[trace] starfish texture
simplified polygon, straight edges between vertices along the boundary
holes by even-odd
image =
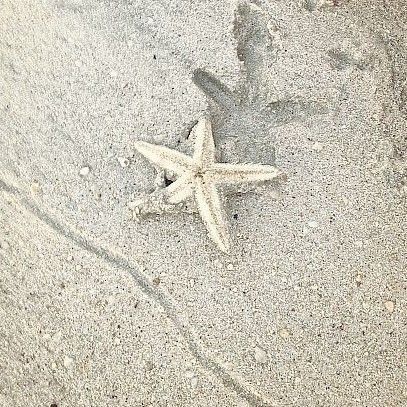
[[[266,181],[278,176],[283,173],[274,166],[255,164],[233,164],[217,162],[215,158],[215,146],[210,121],[203,117],[193,129],[196,135],[194,146],[194,152],[192,157],[166,147],[152,144],[142,141],[136,142],[136,150],[156,166],[169,173],[175,175],[176,180],[160,191],[161,204],[172,205],[180,204],[192,198],[195,202],[199,213],[208,231],[209,235],[221,251],[228,252],[230,245],[229,237],[220,195],[216,185]],[[139,205],[143,202],[138,202],[135,208],[136,213],[141,211]]]

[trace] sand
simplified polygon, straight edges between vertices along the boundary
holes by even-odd
[[[407,165],[407,5],[406,1],[300,0],[292,1],[156,0],[131,2],[0,0],[0,406],[49,406],[252,406],[401,407],[407,405],[406,233]],[[162,144],[188,154],[192,152],[191,128],[202,116],[210,116],[220,160],[274,165],[286,173],[287,180],[228,192],[225,207],[233,245],[228,256],[216,249],[198,215],[185,211],[150,216],[137,223],[132,218],[131,203],[157,188],[157,172],[133,149],[136,139]]]

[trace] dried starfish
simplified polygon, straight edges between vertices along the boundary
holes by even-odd
[[[194,153],[192,157],[166,147],[152,144],[142,141],[136,142],[136,150],[156,166],[177,176],[176,180],[167,187],[163,189],[160,198],[162,202],[171,205],[177,205],[192,197],[195,201],[200,215],[207,228],[209,235],[221,251],[228,252],[230,247],[230,243],[222,206],[220,196],[216,187],[219,184],[231,184],[266,181],[274,178],[283,173],[274,166],[255,164],[234,164],[215,162],[215,146],[210,121],[204,118],[197,123],[194,129],[196,136],[194,147]]]

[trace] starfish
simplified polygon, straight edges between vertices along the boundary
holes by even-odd
[[[227,253],[230,248],[230,241],[220,195],[217,188],[218,185],[247,183],[271,180],[283,173],[275,167],[270,165],[250,164],[234,164],[217,162],[215,156],[216,151],[212,133],[211,122],[206,118],[202,118],[195,126],[193,130],[196,135],[194,146],[194,152],[192,157],[166,147],[142,141],[136,142],[136,150],[156,166],[167,172],[175,174],[176,180],[161,191],[161,199],[170,205],[176,205],[193,198],[210,237],[221,251]]]

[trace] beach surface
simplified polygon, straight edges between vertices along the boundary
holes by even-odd
[[[407,282],[407,1],[327,0],[243,1],[209,0],[139,1],[0,0],[0,406],[31,407],[134,406],[207,407],[289,406],[354,407],[402,407],[407,405]],[[230,253],[222,253],[210,239],[202,220],[194,210],[162,211],[135,221],[133,203],[171,182],[134,149],[137,140],[160,144],[189,155],[193,154],[192,128],[202,117],[210,118],[219,161],[275,165],[286,177],[271,182],[221,190],[231,242]]]

